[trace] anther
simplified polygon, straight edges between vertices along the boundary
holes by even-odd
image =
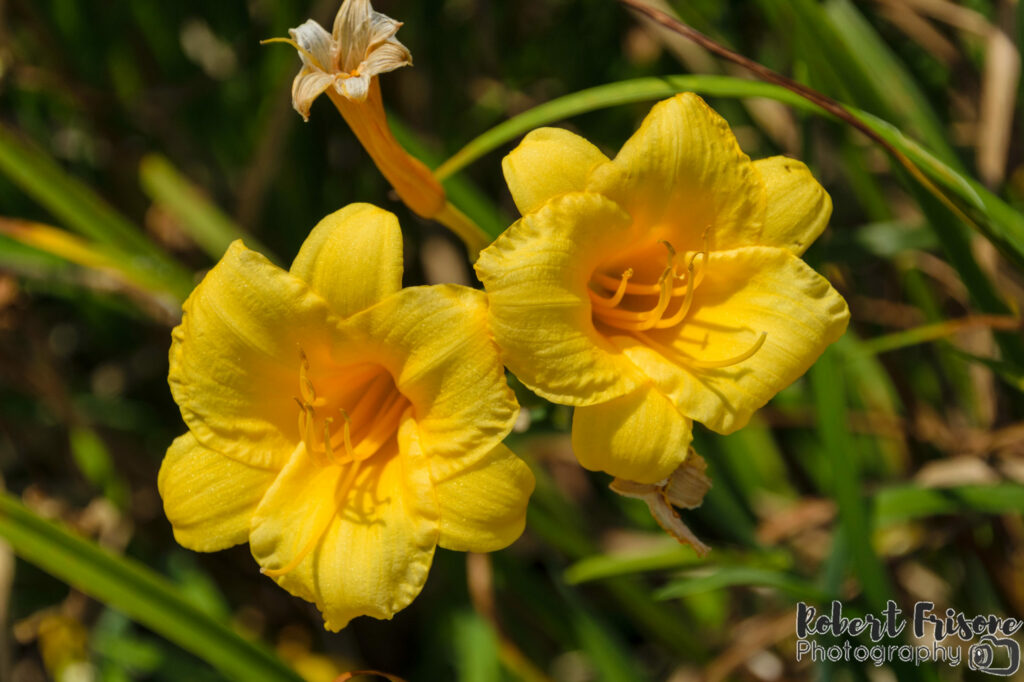
[[[682,322],[690,310],[696,285],[695,280],[694,264],[695,256],[690,262],[688,267],[687,288],[685,297],[677,311],[670,318],[658,320],[654,327],[656,329],[662,329],[674,327]]]
[[[669,266],[671,267],[674,262],[676,255],[676,251],[670,242],[666,240],[659,240],[658,243],[663,245],[668,250],[669,254]]]
[[[300,347],[299,351],[300,355],[300,367],[299,372],[300,390],[303,400],[307,403],[311,405],[316,403],[316,392],[313,384],[309,377],[310,365],[308,358],[302,348]]]
[[[626,293],[629,279],[633,276],[634,272],[632,268],[627,268],[622,274],[613,296],[609,298],[604,297],[592,291],[587,291],[590,297],[592,302],[598,305],[613,308],[619,305]]]
[[[351,421],[347,411],[342,408],[338,408],[345,421],[343,429],[343,441],[346,457],[350,460],[354,460],[353,447],[351,441]]]
[[[324,419],[323,429],[324,445],[325,452],[328,462],[335,461],[334,451],[331,442],[331,435],[330,428],[333,423],[333,418],[328,417]]]

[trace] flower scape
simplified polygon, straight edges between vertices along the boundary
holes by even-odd
[[[519,407],[505,379],[504,366],[539,397],[574,408],[571,445],[582,467],[614,476],[613,491],[644,500],[663,528],[701,553],[708,549],[685,527],[674,507],[697,507],[709,486],[703,461],[691,446],[693,421],[725,435],[744,427],[756,410],[799,377],[846,328],[850,312],[837,291],[799,258],[829,222],[831,200],[803,163],[780,156],[752,162],[740,149],[726,122],[695,95],[686,93],[657,104],[613,160],[576,134],[557,128],[534,129],[503,161],[504,175],[522,217],[481,253],[475,267],[484,290],[451,285],[402,288],[402,237],[396,216],[368,204],[352,204],[323,219],[310,234],[287,272],[236,241],[188,298],[170,350],[170,387],[189,430],[169,447],[158,480],[177,542],[196,551],[216,551],[247,541],[262,573],[296,596],[316,603],[329,630],[338,630],[359,614],[388,619],[409,604],[423,588],[436,548],[486,553],[506,547],[521,535],[535,476],[502,442],[515,422]],[[404,152],[387,130],[377,75],[411,63],[409,51],[394,37],[400,23],[373,11],[367,1],[345,0],[330,33],[311,20],[291,32],[303,64],[293,86],[293,105],[306,118],[313,100],[325,91],[403,200],[423,217],[441,214],[445,194],[427,168]]]

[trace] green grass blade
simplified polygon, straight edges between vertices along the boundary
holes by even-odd
[[[1016,483],[1002,483],[993,485],[968,485],[945,488],[923,488],[911,485],[891,487],[879,490],[873,498],[874,512],[877,524],[881,525],[939,515],[956,515],[973,512],[983,514],[1010,514],[1018,516],[1024,513],[1024,486]]]
[[[447,178],[491,151],[536,128],[599,109],[620,105],[669,97],[679,92],[692,91],[711,96],[734,97],[766,97],[797,106],[805,100],[783,89],[766,83],[722,76],[668,75],[627,80],[586,89],[548,101],[505,121],[476,137],[434,171],[439,179]]]
[[[878,113],[911,131],[948,164],[962,170],[942,125],[927,99],[900,61],[858,9],[847,0],[830,0],[820,9],[814,4],[817,22],[812,36],[822,43],[822,48],[831,56],[840,48],[850,57],[841,74],[848,81],[855,70],[859,76],[864,89],[870,93],[868,101],[879,103]],[[831,28],[827,37],[822,33],[822,25]],[[858,97],[853,102],[863,104]],[[799,6],[812,6],[805,2]]]
[[[790,596],[810,601],[825,602],[826,594],[805,579],[787,572],[746,566],[721,566],[706,574],[689,574],[670,582],[655,593],[655,598],[660,600],[683,598],[688,596],[735,586],[774,587]]]
[[[181,597],[173,584],[144,566],[130,559],[113,555],[56,524],[38,517],[7,493],[0,495],[0,535],[10,543],[17,555],[94,598],[114,608],[207,662],[228,678],[250,682],[302,682],[300,677],[261,645],[246,640]]]
[[[844,537],[850,552],[852,568],[872,609],[883,609],[891,593],[883,565],[874,551],[871,540],[872,523],[862,494],[859,455],[852,446],[852,440],[846,421],[847,408],[844,377],[835,351],[830,347],[810,370],[810,374],[818,415],[820,437],[823,445],[821,456],[827,458],[832,466],[831,493],[839,507],[839,531]]]
[[[795,108],[831,119],[831,115],[785,88],[766,83],[723,76],[670,75],[621,81],[583,90],[546,102],[506,121],[476,137],[435,170],[439,178],[448,177],[493,150],[536,128],[602,108],[669,97],[679,92],[692,91],[706,96],[735,98],[762,97],[782,102]],[[884,120],[853,107],[846,107],[851,113],[914,163],[928,178],[951,196],[975,222],[978,230],[1019,267],[1024,268],[1024,217],[972,178],[959,173],[937,158],[935,154],[906,136],[897,128]]]
[[[577,584],[622,575],[629,575],[637,573],[703,565],[704,563],[695,553],[692,548],[681,546],[677,542],[656,551],[623,555],[610,555],[604,554],[587,557],[571,565],[564,573],[565,581],[569,584]]]
[[[176,217],[181,227],[208,256],[217,261],[221,258],[231,242],[242,238],[248,247],[276,260],[268,249],[252,236],[247,234],[228,216],[207,198],[162,155],[150,154],[142,159],[139,170],[142,187],[149,197]]]
[[[23,141],[9,129],[0,124],[0,171],[57,218],[59,223],[99,243],[113,246],[144,261],[166,284],[166,288],[176,293],[183,300],[192,288],[192,275],[147,238],[145,234],[81,182],[68,174],[42,151]]]
[[[491,626],[477,614],[471,611],[456,612],[452,627],[452,642],[455,654],[455,666],[458,673],[458,680],[465,682],[501,682],[502,678],[497,639]]]

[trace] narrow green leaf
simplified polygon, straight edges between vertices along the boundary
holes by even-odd
[[[611,555],[605,554],[587,557],[571,565],[564,573],[565,581],[569,584],[577,584],[615,576],[660,570],[681,568],[687,566],[705,564],[691,548],[682,546],[674,542],[663,549],[652,552]]]
[[[57,218],[59,223],[99,243],[116,247],[147,264],[166,284],[167,289],[176,293],[183,300],[193,288],[192,274],[148,239],[145,234],[84,184],[68,174],[44,152],[22,140],[5,126],[0,125],[0,171]]]
[[[458,674],[458,679],[465,682],[501,682],[502,678],[497,639],[490,625],[474,612],[456,612],[453,624],[452,642],[455,652],[455,664]]]
[[[1016,483],[1001,483],[994,485],[968,485],[945,488],[926,488],[910,485],[885,488],[878,491],[873,497],[874,514],[878,525],[885,525],[897,522],[939,515],[951,515],[971,512],[985,514],[1010,514],[1018,516],[1024,513],[1024,486]]]
[[[219,260],[232,242],[241,238],[248,247],[276,260],[268,249],[252,236],[246,233],[228,216],[200,192],[197,187],[175,168],[164,156],[151,154],[142,159],[139,170],[142,187],[149,197],[177,218],[180,226],[211,259]]]
[[[911,131],[948,164],[958,168],[959,163],[940,121],[914,79],[858,9],[848,0],[831,0],[819,9],[817,3],[800,2],[800,6],[817,8],[815,29],[812,33],[833,61],[836,51],[841,49],[851,58],[840,75],[849,81],[855,70],[869,93],[870,101],[878,103],[878,113]],[[831,29],[826,36],[821,26],[827,26]],[[853,103],[861,104],[861,100],[854,98]]]
[[[661,600],[683,598],[693,595],[735,586],[764,587],[771,587],[784,592],[789,596],[812,601],[825,601],[824,593],[804,578],[782,571],[742,566],[719,566],[706,573],[691,573],[670,582],[655,592],[655,598]]]
[[[119,611],[209,663],[229,679],[251,682],[302,682],[300,677],[261,645],[242,638],[222,622],[214,619],[181,597],[173,584],[144,566],[128,558],[115,556],[60,526],[37,516],[9,494],[0,494],[0,535],[10,543],[17,555],[85,593]]]
[[[439,178],[448,177],[493,150],[536,128],[602,108],[669,97],[679,92],[690,91],[712,97],[763,97],[782,102],[797,109],[832,119],[831,115],[785,88],[766,83],[722,76],[673,75],[620,81],[576,92],[544,103],[512,118],[476,137],[435,170]],[[918,166],[931,181],[948,192],[975,222],[978,230],[1019,267],[1024,268],[1024,217],[975,180],[957,172],[941,161],[930,151],[907,137],[897,128],[882,119],[847,105],[850,112]]]
[[[853,447],[846,421],[846,403],[845,382],[834,349],[829,348],[809,371],[818,414],[819,432],[823,447],[822,454],[832,465],[832,495],[839,507],[839,532],[844,536],[851,555],[851,568],[860,583],[869,605],[877,609],[883,608],[891,593],[883,565],[875,553],[871,541],[871,522],[862,493],[859,456]]]

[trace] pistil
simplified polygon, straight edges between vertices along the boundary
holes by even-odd
[[[322,422],[322,442],[318,448],[314,438],[317,408],[325,408],[329,401],[319,395],[310,375],[310,362],[300,348],[299,385],[301,398],[294,398],[299,407],[298,422],[299,432],[308,454],[319,467],[334,465],[345,469],[334,495],[333,504],[326,506],[318,515],[312,532],[306,543],[286,565],[277,569],[261,569],[262,574],[272,577],[279,577],[295,569],[318,545],[332,522],[344,506],[363,463],[378,453],[396,434],[403,414],[408,407],[408,401],[395,386],[389,373],[381,367],[363,366],[345,374],[346,382],[353,387],[350,395],[355,394],[355,405],[351,413],[342,407],[335,408],[343,420],[341,428],[335,429],[335,418],[326,415]],[[354,425],[366,424],[356,442],[353,443]],[[343,448],[343,453],[337,452],[336,448]]]

